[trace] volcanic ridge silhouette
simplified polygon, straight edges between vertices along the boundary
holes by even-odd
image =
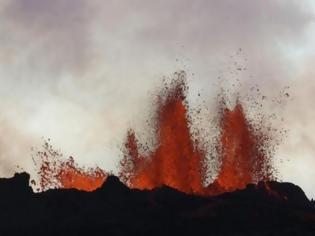
[[[315,235],[315,208],[313,202],[308,200],[301,188],[291,183],[263,182],[248,185],[245,189],[209,197],[203,197],[186,194],[166,186],[159,187],[152,190],[143,190],[131,189],[126,186],[115,176],[109,176],[100,188],[92,192],[81,191],[74,189],[54,189],[39,193],[34,193],[29,185],[30,176],[26,173],[20,173],[9,179],[0,179],[0,191],[1,195],[0,208],[0,235]]]

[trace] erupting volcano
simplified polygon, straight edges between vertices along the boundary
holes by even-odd
[[[39,190],[43,191],[52,188],[60,188],[69,189],[74,188],[80,190],[88,191],[92,191],[98,188],[103,184],[107,177],[107,175],[105,171],[99,168],[81,168],[75,163],[73,158],[69,157],[66,161],[62,158],[62,154],[52,148],[52,147],[47,141],[43,146],[44,150],[36,153],[37,157],[39,157],[40,164],[38,173],[40,177],[40,188]]]
[[[207,162],[207,150],[199,148],[198,144],[201,140],[192,136],[190,128],[190,121],[188,115],[188,107],[186,101],[186,95],[187,89],[185,75],[183,72],[177,74],[171,86],[167,86],[158,96],[156,119],[156,132],[157,146],[147,154],[140,153],[139,144],[135,133],[131,128],[128,132],[125,147],[124,157],[121,162],[120,179],[131,188],[144,189],[152,189],[165,185],[186,193],[201,195],[215,195],[225,192],[244,188],[251,183],[256,183],[261,180],[267,181],[273,178],[271,170],[270,158],[264,150],[266,136],[256,131],[248,121],[241,103],[238,101],[233,109],[226,108],[223,101],[220,106],[221,114],[219,125],[220,135],[216,150],[218,155],[218,162],[219,170],[213,183],[207,186],[205,184],[207,178],[208,168],[212,168]],[[108,174],[99,168],[85,170],[77,166],[72,158],[68,160],[62,160],[61,155],[52,149],[50,145],[46,143],[44,152],[37,152],[42,159],[39,173],[41,178],[40,183],[41,191],[50,188],[75,188],[81,190],[92,191],[101,186]]]
[[[137,143],[134,132],[131,129],[128,134],[126,145],[127,150],[127,154],[122,162],[122,168],[121,175],[130,187],[142,189],[151,189],[162,185],[166,185],[187,193],[202,193],[203,189],[204,165],[205,153],[197,148],[191,137],[188,125],[187,113],[187,109],[184,103],[184,81],[177,81],[175,87],[171,89],[169,93],[159,99],[157,121],[158,147],[148,156],[143,156],[139,154]]]
[[[215,181],[208,186],[204,186],[208,166],[206,160],[206,150],[201,150],[198,146],[198,140],[193,140],[189,127],[189,122],[185,100],[185,95],[186,89],[184,76],[180,74],[174,84],[172,88],[168,88],[165,95],[159,98],[157,114],[157,125],[156,132],[158,144],[155,150],[151,152],[148,156],[144,156],[139,153],[138,146],[134,131],[130,130],[127,136],[126,147],[127,151],[122,162],[122,166],[121,177],[131,188],[150,189],[166,185],[186,193],[190,193],[202,195],[214,195],[233,190],[245,188],[248,183],[255,183],[260,180],[270,180],[272,176],[269,157],[264,152],[262,147],[265,147],[264,139],[259,134],[255,134],[254,130],[246,119],[241,103],[238,102],[233,110],[223,107],[223,113],[221,118],[220,131],[221,138],[218,150],[220,159],[221,168]]]
[[[232,111],[227,108],[223,108],[223,114],[221,118],[221,132],[220,143],[221,147],[220,156],[221,167],[216,179],[208,188],[210,194],[216,194],[245,188],[250,183],[256,183],[261,180],[268,181],[273,179],[270,157],[267,154],[264,149],[266,145],[265,141],[265,136],[262,134],[255,133],[254,130],[248,122],[241,104],[238,102]]]

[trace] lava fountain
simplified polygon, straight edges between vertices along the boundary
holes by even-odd
[[[187,108],[184,103],[185,96],[184,95],[185,86],[184,81],[177,81],[174,87],[164,97],[160,97],[158,104],[157,121],[157,133],[158,147],[148,156],[144,156],[139,154],[137,142],[134,131],[130,130],[128,133],[126,144],[125,144],[127,151],[122,162],[121,177],[131,188],[147,189],[151,189],[162,185],[166,185],[187,193],[200,193],[203,189],[204,166],[205,154],[203,151],[198,149],[196,143],[192,142],[190,131],[188,126],[189,122],[187,118]]]
[[[261,180],[273,180],[270,155],[265,151],[268,147],[267,136],[252,127],[247,119],[242,104],[238,101],[233,109],[228,108],[221,102],[221,115],[219,125],[220,135],[216,150],[219,157],[218,162],[219,170],[214,181],[206,187],[205,183],[207,178],[208,168],[212,168],[207,163],[207,150],[200,148],[198,144],[201,140],[193,138],[190,128],[190,121],[188,117],[188,107],[186,101],[186,94],[187,90],[185,73],[177,73],[176,77],[170,86],[165,87],[158,97],[155,126],[157,145],[148,154],[142,154],[139,150],[140,144],[137,139],[135,133],[131,128],[128,132],[124,148],[124,156],[120,163],[120,171],[119,176],[123,182],[131,188],[144,189],[152,189],[165,185],[186,193],[200,195],[215,195],[244,188],[247,184],[256,183]],[[100,187],[106,179],[107,173],[99,168],[90,169],[80,168],[71,157],[66,160],[46,142],[44,146],[44,151],[36,153],[40,158],[40,163],[39,171],[41,192],[50,188],[74,188],[87,191],[92,191]]]
[[[238,101],[233,110],[224,107],[223,110],[220,122],[220,143],[219,160],[221,163],[221,167],[217,177],[211,185],[207,187],[209,194],[216,194],[244,188],[250,183],[256,183],[261,180],[267,181],[274,178],[272,173],[271,160],[266,151],[268,136],[258,132],[259,129],[255,131],[246,118],[242,105]]]
[[[260,180],[272,180],[272,175],[270,165],[270,159],[264,150],[265,144],[264,135],[255,133],[253,129],[247,120],[242,105],[238,102],[233,110],[223,107],[222,115],[220,125],[220,142],[218,146],[220,170],[217,177],[213,183],[208,186],[203,185],[207,177],[206,150],[202,150],[197,146],[198,142],[193,139],[189,127],[189,122],[185,100],[186,85],[184,76],[181,73],[174,82],[172,87],[167,89],[165,94],[159,99],[157,113],[157,122],[156,132],[158,146],[148,155],[144,156],[139,153],[138,146],[139,145],[133,130],[129,130],[127,136],[125,146],[126,150],[124,158],[121,163],[122,166],[120,176],[124,182],[132,188],[145,189],[152,189],[164,185],[166,185],[186,193],[202,195],[216,195],[228,191],[245,188],[248,183],[255,183]]]
[[[85,191],[92,191],[98,188],[103,184],[107,177],[107,173],[103,170],[97,167],[95,168],[82,168],[77,165],[72,157],[67,158],[69,159],[64,159],[61,153],[53,149],[51,145],[47,141],[43,146],[43,151],[38,151],[36,154],[36,160],[34,160],[35,164],[40,163],[38,173],[40,178],[39,187],[38,191],[44,191],[48,189],[53,188],[72,189],[72,188]]]

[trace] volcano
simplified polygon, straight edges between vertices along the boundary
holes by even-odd
[[[201,137],[194,137],[191,131],[191,121],[188,114],[189,109],[186,97],[188,87],[186,81],[186,72],[180,72],[175,75],[170,85],[166,85],[160,92],[156,103],[155,124],[154,129],[157,143],[155,147],[149,147],[138,142],[134,129],[129,129],[123,151],[124,156],[120,163],[120,170],[119,177],[128,187],[144,190],[148,190],[165,185],[188,194],[207,196],[212,196],[231,191],[244,188],[251,183],[274,180],[271,163],[271,157],[268,151],[269,145],[268,141],[269,136],[261,131],[260,127],[254,127],[247,118],[246,113],[241,102],[237,100],[235,107],[231,109],[224,105],[225,101],[219,103],[220,107],[218,111],[221,115],[218,129],[220,134],[216,146],[219,170],[213,183],[207,185],[208,170],[214,167],[209,165],[207,158],[209,150],[200,147],[199,143],[203,141]],[[77,165],[72,157],[66,160],[62,158],[62,154],[54,150],[49,143],[43,145],[44,151],[37,152],[38,160],[35,164],[39,164],[40,186],[39,191],[44,191],[51,188],[61,188],[68,189],[75,188],[79,190],[92,191],[100,187],[108,175],[105,171],[99,168],[82,168]],[[139,146],[145,147],[150,152],[141,154]]]
[[[11,179],[0,179],[0,190],[2,198],[0,215],[2,224],[1,231],[5,235],[128,235],[283,235],[315,235],[315,204],[308,200],[303,191],[294,184],[277,182],[273,173],[272,160],[269,149],[271,134],[263,132],[263,128],[255,126],[248,118],[242,102],[238,99],[234,107],[228,107],[223,99],[219,104],[218,136],[215,140],[215,151],[217,155],[217,173],[211,183],[207,183],[208,171],[214,166],[208,166],[207,155],[211,152],[201,145],[202,137],[192,135],[188,104],[186,98],[187,89],[184,73],[178,73],[172,83],[161,91],[157,99],[154,128],[155,132],[156,146],[148,147],[138,141],[136,132],[132,128],[128,130],[122,151],[124,155],[120,163],[120,170],[116,178],[100,168],[84,168],[77,165],[72,157],[66,159],[47,142],[43,146],[44,150],[37,152],[40,179],[38,193],[34,193],[29,185],[29,174],[17,174]],[[148,151],[142,153],[143,147]]]
[[[0,235],[7,235],[315,235],[315,206],[313,202],[309,201],[302,190],[297,186],[290,183],[262,182],[247,185],[244,189],[215,196],[199,196],[187,194],[166,186],[162,186],[151,190],[144,190],[130,189],[114,176],[109,176],[100,188],[92,192],[80,191],[76,189],[56,189],[38,193],[34,193],[29,185],[29,175],[25,173],[20,173],[9,179],[0,179],[0,191],[1,195],[0,208]]]
[[[138,142],[134,129],[129,128],[123,151],[124,155],[120,163],[119,177],[129,187],[143,190],[157,188],[164,185],[189,194],[195,194],[205,196],[211,196],[244,188],[251,183],[274,180],[271,156],[268,150],[270,143],[268,134],[264,133],[260,127],[254,127],[248,119],[241,102],[237,100],[235,107],[231,109],[225,106],[225,100],[221,101],[219,111],[221,115],[218,129],[220,134],[216,146],[219,170],[213,182],[209,184],[204,184],[209,177],[208,172],[214,166],[209,166],[207,158],[209,151],[198,144],[203,142],[201,137],[194,137],[191,131],[191,121],[188,114],[189,109],[186,97],[188,87],[185,71],[177,72],[170,85],[165,84],[164,88],[160,91],[156,104],[155,123],[154,129],[157,143],[155,147],[149,147]],[[51,188],[62,188],[66,189],[75,188],[79,190],[92,191],[100,187],[108,175],[105,171],[99,168],[82,168],[77,165],[72,157],[66,160],[62,158],[62,154],[54,150],[49,143],[43,145],[44,151],[37,152],[37,160],[35,164],[39,166],[40,186],[39,191],[44,191]],[[141,153],[139,146],[150,151],[147,153]]]
[[[145,189],[152,189],[164,185],[177,189],[188,194],[213,195],[244,188],[251,183],[256,183],[261,180],[274,180],[271,164],[271,158],[266,151],[268,136],[252,126],[246,116],[242,104],[238,101],[233,109],[227,108],[224,101],[220,103],[220,136],[217,150],[219,158],[220,169],[214,182],[207,186],[204,184],[207,177],[207,172],[209,168],[206,157],[208,150],[200,148],[198,137],[194,138],[190,130],[190,121],[188,115],[188,108],[186,100],[186,94],[187,90],[185,74],[182,72],[175,77],[171,86],[164,86],[168,89],[163,90],[160,95],[157,103],[156,122],[156,132],[157,146],[146,155],[140,154],[138,145],[144,145],[138,143],[135,132],[131,129],[127,135],[127,140],[125,144],[126,150],[124,158],[121,162],[121,171],[120,176],[125,183],[132,188]]]

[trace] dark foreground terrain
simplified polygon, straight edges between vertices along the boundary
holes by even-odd
[[[188,195],[167,187],[163,187],[150,191],[131,190],[124,185],[115,177],[109,177],[101,188],[93,192],[83,192],[75,190],[51,190],[41,193],[33,193],[29,185],[29,174],[16,174],[12,179],[0,179],[0,191],[1,195],[0,208],[0,235],[152,235],[315,235],[315,213],[314,204],[309,201],[301,189],[293,184],[272,182],[249,185],[246,189],[233,192],[214,197],[199,197]]]

